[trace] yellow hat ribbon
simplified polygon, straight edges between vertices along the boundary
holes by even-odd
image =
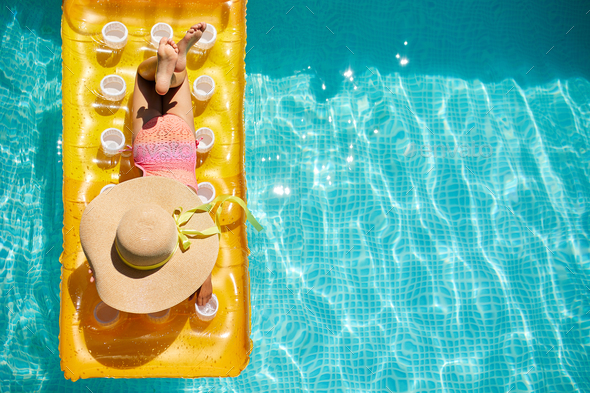
[[[187,236],[196,236],[205,237],[221,233],[221,227],[219,223],[222,207],[221,205],[225,202],[232,202],[236,203],[246,211],[247,221],[251,223],[257,231],[264,229],[253,216],[242,199],[236,196],[228,195],[220,195],[210,202],[189,210],[182,212],[182,207],[175,209],[173,216],[176,222],[179,236],[179,241],[183,250],[184,251],[190,247],[190,242]],[[192,215],[198,211],[204,212],[204,211],[208,212],[219,202],[220,204],[216,212],[215,226],[201,231],[193,229],[182,228],[181,226],[188,222]]]
[[[187,236],[194,236],[207,237],[212,235],[221,233],[219,219],[222,209],[221,204],[227,201],[236,203],[244,209],[247,215],[247,219],[254,227],[258,231],[262,230],[263,228],[254,217],[246,206],[246,204],[240,197],[229,195],[222,195],[217,197],[209,203],[197,207],[186,211],[182,213],[182,207],[176,208],[173,214],[176,224],[178,233],[179,243],[184,252],[190,247],[190,242]],[[204,212],[209,212],[217,202],[221,203],[216,212],[215,226],[201,231],[181,227],[191,218],[193,214],[199,211]],[[162,266],[169,261],[178,249],[178,244],[168,257],[164,260],[153,265],[147,266],[133,264],[125,259],[121,254],[118,247],[117,242],[115,242],[115,248],[121,259],[124,263],[133,268],[140,270],[150,270],[158,268]]]
[[[176,244],[176,246],[169,256],[165,259],[162,261],[155,264],[146,266],[147,265],[136,265],[126,260],[122,255],[119,249],[118,244],[115,240],[115,247],[118,254],[121,260],[127,265],[132,268],[140,270],[152,270],[158,268],[162,266],[170,260],[175,253],[178,248],[178,244]]]

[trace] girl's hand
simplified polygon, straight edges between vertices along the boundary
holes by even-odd
[[[212,297],[212,288],[211,273],[206,280],[196,292],[189,297],[190,301],[197,294],[196,304],[200,306],[205,306]]]

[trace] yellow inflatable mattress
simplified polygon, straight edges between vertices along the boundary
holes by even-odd
[[[243,102],[245,82],[244,62],[246,38],[246,0],[220,1],[216,0],[182,1],[109,0],[98,2],[87,0],[66,0],[63,5],[62,30],[63,86],[63,194],[64,214],[60,322],[60,345],[61,367],[67,379],[102,377],[130,378],[149,377],[236,377],[247,366],[252,348],[247,238],[244,213],[237,204],[224,205],[221,217],[220,251],[212,276],[213,288],[219,302],[219,311],[213,320],[205,323],[195,316],[194,302],[185,301],[172,308],[166,320],[156,320],[146,315],[121,313],[116,323],[108,325],[98,323],[94,316],[95,308],[100,302],[95,286],[89,282],[88,265],[80,244],[79,222],[86,205],[96,197],[105,185],[119,183],[141,175],[141,171],[133,166],[132,156],[127,153],[108,158],[101,149],[100,135],[107,127],[122,130],[129,145],[132,141],[130,111],[136,68],[143,60],[156,54],[156,48],[150,44],[151,28],[157,23],[166,23],[172,27],[177,42],[191,25],[202,21],[213,25],[217,32],[216,42],[211,49],[191,52],[187,58],[187,70],[191,84],[200,74],[212,77],[215,83],[215,92],[209,101],[193,100],[196,128],[207,127],[215,132],[215,144],[210,152],[197,156],[197,182],[209,182],[214,185],[217,195],[230,194],[245,200]],[[102,33],[103,25],[113,21],[121,22],[128,30],[127,44],[120,50],[106,46]],[[99,84],[105,76],[113,74],[123,77],[127,87],[124,97],[117,101],[106,101]]]

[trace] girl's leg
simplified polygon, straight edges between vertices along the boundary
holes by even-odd
[[[133,141],[140,130],[142,129],[143,125],[153,118],[162,115],[162,98],[155,90],[155,82],[147,80],[140,73],[138,67],[138,73],[136,76],[135,84],[132,101],[133,101],[132,112]]]
[[[200,39],[207,26],[206,23],[199,23],[190,27],[183,39],[177,45],[178,55],[169,90],[163,97],[163,113],[169,113],[174,114],[182,118],[189,126],[193,132],[195,132],[191,93],[186,71],[186,56],[191,47]]]
[[[148,81],[155,81],[156,77],[157,69],[157,56],[154,56],[145,60],[139,65],[138,70],[138,74]],[[184,70],[181,72],[173,72],[170,83],[170,88],[176,87],[180,85],[184,79],[186,75],[186,71]]]
[[[133,97],[133,110],[132,114],[133,128],[133,140],[144,124],[153,118],[160,116],[164,113],[162,107],[162,100],[161,96],[167,93],[170,87],[178,86],[186,78],[186,72],[175,73],[174,70],[178,56],[178,48],[172,40],[164,38],[160,41],[157,55],[143,61],[138,67]]]
[[[192,131],[195,132],[191,93],[190,91],[188,78],[185,71],[184,73],[184,77],[180,82],[178,86],[170,88],[167,94],[162,97],[162,109],[164,114],[170,113],[181,117],[189,126]]]
[[[165,95],[168,91],[170,87],[178,86],[182,80],[183,75],[175,75],[175,69],[178,57],[179,48],[173,40],[168,38],[161,38],[157,52],[157,56],[152,57],[143,61],[138,68],[138,73],[145,79],[151,81],[155,81],[155,89],[158,94]]]

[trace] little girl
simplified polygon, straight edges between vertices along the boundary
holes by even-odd
[[[185,184],[196,193],[197,185],[195,173],[196,159],[196,140],[191,95],[186,70],[186,56],[189,50],[201,37],[206,28],[206,23],[198,23],[190,28],[183,39],[177,45],[172,39],[162,38],[159,44],[157,55],[145,60],[138,66],[133,97],[132,119],[133,123],[133,153],[135,165],[141,169],[144,176],[163,176],[175,179]],[[197,304],[203,306],[212,298],[211,274],[190,299],[197,295]],[[94,282],[94,276],[89,281]]]

